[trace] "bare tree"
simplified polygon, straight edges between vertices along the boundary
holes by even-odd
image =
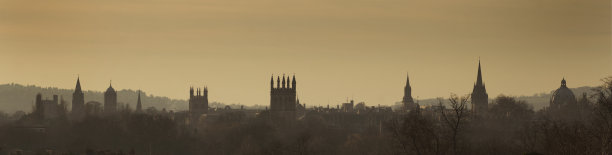
[[[461,125],[466,121],[468,113],[467,107],[469,106],[467,104],[469,99],[469,95],[463,96],[465,97],[460,97],[455,94],[451,94],[450,98],[448,99],[450,103],[450,109],[441,109],[442,120],[444,125],[448,126],[451,132],[451,141],[453,154],[458,154],[457,147],[457,138],[461,129],[462,129]],[[444,107],[442,100],[439,100],[439,106]]]
[[[597,100],[595,105],[596,107],[594,111],[594,115],[595,115],[593,124],[596,135],[600,144],[600,154],[608,154],[612,149],[612,77],[607,78],[603,79],[604,83],[600,88],[596,89],[597,94],[595,96]]]

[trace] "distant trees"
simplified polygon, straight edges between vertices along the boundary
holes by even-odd
[[[594,97],[596,99],[596,103],[594,106],[592,125],[594,132],[595,141],[599,148],[599,153],[603,154],[606,153],[612,153],[612,77],[609,77],[604,79],[603,78],[604,84],[597,89],[595,89],[596,93]]]
[[[34,149],[39,148],[61,150],[78,154],[84,152],[94,154],[129,152],[133,154],[434,154],[438,155],[447,154],[612,154],[612,77],[604,80],[604,85],[595,90],[596,94],[588,98],[580,98],[580,119],[571,120],[557,119],[546,110],[534,111],[530,104],[515,97],[500,95],[494,99],[486,116],[482,117],[472,117],[468,107],[469,96],[460,96],[453,94],[446,100],[439,100],[438,105],[407,113],[380,113],[373,111],[363,111],[358,114],[307,111],[304,117],[294,121],[292,125],[280,126],[270,122],[268,110],[260,112],[258,117],[250,118],[242,111],[229,111],[208,115],[201,126],[191,126],[179,117],[186,117],[186,112],[179,115],[172,115],[168,111],[151,108],[135,114],[125,103],[118,114],[108,116],[96,114],[100,106],[97,102],[86,103],[89,114],[82,120],[55,119],[38,122],[23,112],[12,114],[0,113],[0,119],[22,117],[0,125],[0,145],[4,148],[15,148]],[[358,103],[355,109],[366,108],[365,103]],[[26,125],[39,123],[46,126],[31,127]]]
[[[519,119],[522,120],[527,120],[532,118],[534,112],[533,112],[532,108],[529,104],[524,101],[518,101],[514,98],[509,96],[499,95],[493,102],[489,112],[490,117],[497,119],[498,121],[502,120],[506,120],[510,121]]]

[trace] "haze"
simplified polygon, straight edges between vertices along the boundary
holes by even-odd
[[[67,0],[42,1],[24,0],[0,0],[0,83],[17,83],[74,89],[77,76],[80,75],[83,89],[101,91],[107,88],[111,79],[115,89],[141,89],[155,95],[187,100],[190,86],[208,86],[211,101],[230,103],[269,105],[269,76],[296,75],[299,100],[310,105],[335,105],[350,98],[372,105],[390,105],[402,99],[407,72],[410,74],[413,96],[417,98],[447,97],[450,93],[469,94],[475,81],[479,56],[482,62],[484,81],[491,99],[499,94],[514,95],[530,95],[558,88],[564,76],[571,87],[600,85],[600,79],[612,74],[611,23],[610,0],[451,0],[429,1],[401,0],[190,0],[119,1]]]

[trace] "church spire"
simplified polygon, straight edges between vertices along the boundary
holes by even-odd
[[[482,86],[483,84],[484,86],[482,79],[481,66],[480,61],[479,59],[477,78],[476,85]]]
[[[139,89],[138,93],[137,106],[136,108],[138,108],[135,110],[140,111],[142,110],[141,96],[140,98],[141,91]]]
[[[406,87],[410,87],[409,75],[407,72],[407,78]]]
[[[77,77],[77,81],[75,89],[75,92],[81,92],[80,77]]]
[[[406,85],[404,91],[404,97],[403,102],[408,103],[413,103],[413,100],[411,94],[411,88],[409,79],[409,75],[407,73],[407,78]]]

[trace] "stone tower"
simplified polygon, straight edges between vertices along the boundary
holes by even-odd
[[[207,87],[202,88],[204,89],[197,88],[196,92],[195,93],[197,94],[194,94],[194,90],[192,86],[190,89],[189,110],[191,117],[192,122],[198,122],[199,120],[202,116],[203,115],[208,113],[208,91]]]
[[[273,76],[271,77],[270,86],[271,91],[270,92],[271,97],[270,98],[270,110],[272,121],[283,124],[290,123],[296,119],[296,109],[297,105],[296,90],[296,80],[294,75],[292,80],[287,76],[283,75],[281,83],[280,75],[277,79],[277,85],[278,86],[274,87],[274,83]]]

